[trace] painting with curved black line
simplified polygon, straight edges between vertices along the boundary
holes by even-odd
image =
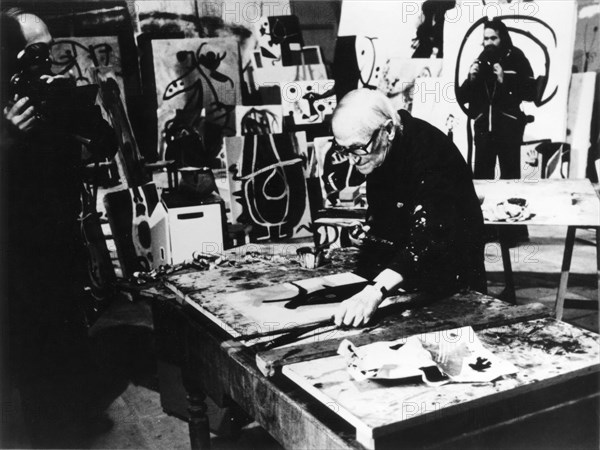
[[[303,125],[321,123],[327,120],[332,114],[337,104],[334,87],[335,83],[333,80],[316,80],[314,81],[280,82],[283,110],[284,116],[292,116],[294,125]]]
[[[458,19],[452,22],[447,21],[444,28],[445,56],[442,76],[453,82],[457,72],[458,86],[466,79],[469,69],[483,49],[483,21],[485,17],[499,17],[508,28],[513,45],[521,50],[526,56],[533,70],[533,76],[537,81],[540,98],[534,102],[523,102],[521,106],[525,114],[535,119],[525,127],[524,141],[547,139],[562,141],[566,140],[567,100],[572,68],[577,16],[577,2],[547,2],[539,1],[515,2],[508,4],[488,4],[469,7],[470,18],[462,17],[467,11],[467,7],[458,5],[454,10],[447,12]]]
[[[282,105],[243,106],[239,104],[236,108],[236,135],[240,136],[244,135],[261,134],[277,134],[282,132],[283,118]]]
[[[444,28],[447,21],[445,17],[446,11],[452,8],[456,2],[451,0],[380,1],[376,2],[365,0],[342,1],[341,15],[338,29],[338,37],[357,36],[367,36],[377,39],[383,52],[390,57],[397,57],[407,59],[430,58],[442,58],[444,51]]]
[[[293,49],[298,46],[303,47],[303,40],[299,21],[297,17],[292,15],[280,16],[261,17],[256,21],[255,25],[262,67],[285,66],[295,65],[294,60]]]
[[[164,156],[165,148],[165,128],[167,123],[177,116],[182,126],[202,137],[205,133],[206,123],[210,123],[212,127],[218,127],[224,135],[235,135],[235,106],[241,102],[239,57],[238,44],[235,38],[191,38],[189,39],[168,39],[152,41],[152,48],[157,101],[159,155]]]
[[[322,193],[325,207],[336,207],[341,206],[340,192],[349,188],[356,190],[366,181],[365,176],[359,173],[354,166],[350,164],[348,157],[340,154],[332,149],[332,136],[324,137],[315,138],[314,144]],[[362,208],[358,202],[356,208]]]
[[[104,203],[115,243],[121,268],[125,277],[131,277],[135,271],[149,271],[152,267],[151,231],[149,219],[157,205],[159,201],[156,187],[152,182],[141,186],[107,193],[104,198]]]
[[[234,222],[252,225],[251,237],[256,240],[278,239],[311,235],[310,214],[305,176],[306,160],[306,139],[304,133],[297,134],[253,135],[241,137],[229,137],[225,139],[225,150],[227,158],[228,174],[232,196],[230,203]]]
[[[117,36],[95,36],[91,37],[79,37],[57,38],[51,45],[52,61],[52,71],[56,74],[72,74],[79,86],[95,83],[89,69],[99,68],[104,71],[111,70],[113,78],[117,81],[121,95],[121,100],[125,102],[125,90],[121,62],[121,54]]]

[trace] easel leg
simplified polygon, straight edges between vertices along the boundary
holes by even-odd
[[[505,289],[501,295],[502,299],[507,301],[513,304],[516,304],[516,299],[515,288],[512,269],[510,252],[503,230],[500,230],[499,237],[502,258],[504,271],[505,283]]]
[[[192,450],[206,450],[210,449],[210,435],[208,418],[207,413],[207,407],[205,402],[206,396],[200,390],[196,390],[193,392],[188,392],[189,431],[190,438],[190,442]]]
[[[564,304],[566,293],[569,274],[575,238],[576,227],[569,226],[567,230],[567,234],[565,242],[565,246],[562,265],[561,274],[555,305],[555,316],[557,320],[562,320],[564,309]]]

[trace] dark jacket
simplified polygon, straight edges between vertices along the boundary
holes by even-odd
[[[80,228],[82,182],[82,145],[72,136],[41,125],[27,133],[23,133],[2,117],[0,136],[2,207],[4,213],[2,219],[2,277],[6,280],[12,296],[18,298],[24,311],[32,314],[39,313],[48,314],[58,312],[59,304],[68,303],[65,298],[81,288],[87,269],[87,261]],[[116,141],[113,130],[102,118],[99,109],[94,108],[89,111],[85,128],[73,125],[78,132],[101,144],[103,154],[98,157],[115,155]]]
[[[485,71],[491,71],[481,66],[479,77],[472,81],[468,78],[460,87],[458,91],[458,101],[463,104],[469,103],[469,115],[473,121],[476,130],[502,133],[514,127],[523,129],[525,122],[525,116],[520,107],[521,102],[534,100],[536,96],[536,84],[530,64],[521,50],[511,45],[498,61],[504,72],[504,82],[499,84],[493,74],[486,80]],[[486,61],[486,51],[479,55],[478,61]],[[490,113],[492,117],[490,128]]]
[[[436,128],[402,110],[400,114],[403,130],[394,140],[384,163],[367,176],[368,215],[373,238],[393,244],[367,242],[359,267],[377,270],[389,268],[403,275],[407,287],[442,295],[448,295],[467,288],[486,293],[484,261],[483,220],[479,202],[474,189],[471,172],[459,151],[449,138]]]

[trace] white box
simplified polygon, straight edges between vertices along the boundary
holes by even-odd
[[[214,254],[218,254],[224,251],[224,243],[222,213],[222,203],[211,203],[189,206],[170,207],[163,200],[156,208],[150,219],[152,239],[153,268],[157,268],[162,265],[173,265],[192,259],[194,252],[200,252]]]

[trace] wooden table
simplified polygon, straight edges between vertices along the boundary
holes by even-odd
[[[475,187],[478,195],[484,198],[482,206],[484,210],[492,205],[510,198],[523,198],[528,201],[529,209],[534,216],[524,221],[511,222],[485,221],[489,225],[510,226],[518,225],[567,226],[567,232],[559,285],[555,305],[555,315],[558,320],[562,319],[570,267],[577,228],[593,228],[596,232],[596,241],[598,292],[598,303],[600,303],[600,201],[596,191],[588,179],[545,179],[539,180],[517,179],[515,180],[475,180]],[[515,302],[515,295],[509,249],[501,235],[500,241],[506,284],[507,300]],[[589,308],[589,302],[573,302],[569,306]]]
[[[237,404],[252,417],[286,448],[360,448],[384,445],[385,440],[375,443],[379,436],[362,432],[338,410],[314,397],[281,373],[282,366],[298,370],[293,364],[318,364],[334,356],[341,340],[346,337],[358,345],[428,332],[470,325],[477,331],[537,320],[548,316],[549,311],[541,305],[514,306],[477,293],[464,293],[424,306],[406,308],[392,305],[389,311],[375,326],[365,330],[334,331],[326,329],[302,343],[264,350],[264,343],[250,347],[232,340],[235,336],[273,326],[246,318],[229,300],[235,292],[346,271],[353,267],[356,253],[352,250],[336,252],[331,263],[314,270],[304,269],[297,263],[294,245],[251,246],[255,253],[248,255],[249,246],[229,251],[230,259],[209,271],[172,276],[167,282],[174,294],[170,297],[163,292],[162,299],[176,306],[180,319],[178,326],[183,342],[183,382],[188,393],[190,438],[193,448],[207,448],[210,443],[205,401],[207,394],[219,405]],[[487,392],[483,401],[467,402],[432,418],[453,425],[435,438],[455,439],[457,435],[484,427],[495,427],[516,416],[511,402],[519,401],[519,415],[527,416],[562,404],[588,398],[597,394],[597,363],[587,363],[594,355],[584,358],[586,364],[571,365],[568,354],[542,382],[529,382],[524,390],[522,380],[511,381],[504,390],[510,393]],[[393,433],[421,441],[431,438],[431,433],[423,428],[423,422],[416,421],[389,428]],[[476,424],[464,422],[464,415],[482,408],[501,404],[509,407],[493,409],[499,414],[486,414],[486,420]],[[546,395],[539,395],[550,386],[561,389],[562,395],[553,395],[550,406]],[[520,345],[516,335],[508,333],[512,339],[507,345]],[[463,401],[468,397],[468,389],[463,391]],[[573,329],[564,323],[568,330],[560,333],[570,333]]]

